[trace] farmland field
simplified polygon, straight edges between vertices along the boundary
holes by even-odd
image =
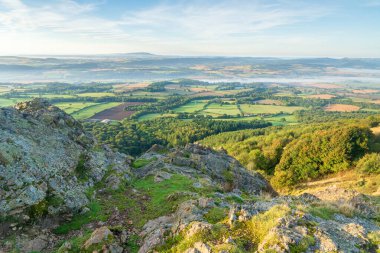
[[[151,114],[146,114],[142,116],[139,117],[138,120],[139,121],[151,120],[156,118],[165,117],[172,117],[176,116],[176,114],[162,113],[149,113]]]
[[[26,93],[25,95],[32,98],[39,98],[37,97],[49,99],[52,98],[75,98],[75,96],[74,95],[64,94],[44,94],[30,93]]]
[[[142,103],[134,102],[130,102],[128,103],[124,103],[120,105],[101,111],[97,113],[93,116],[92,115],[91,119],[105,120],[103,119],[117,120],[121,120],[133,114],[136,111],[127,111],[125,110],[126,106],[131,105],[135,105],[144,104]]]
[[[16,103],[28,100],[27,98],[9,98],[11,99],[5,98],[0,98],[0,107],[6,107],[15,105]]]
[[[284,113],[292,113],[298,110],[302,110],[307,108],[296,106],[287,106],[267,105],[256,105],[246,104],[242,104],[241,107],[242,111],[246,114],[275,114],[283,112]]]
[[[186,104],[172,110],[178,113],[194,113],[194,112],[202,110],[207,103],[207,101],[205,100],[194,100]]]
[[[310,98],[314,98],[325,99],[329,99],[337,97],[335,95],[327,94],[317,94],[313,95],[308,95],[304,97]]]
[[[255,103],[265,105],[283,105],[283,103],[282,102],[278,100],[268,99],[265,99],[261,100],[255,101]]]
[[[109,102],[111,103],[106,103],[96,104],[89,106],[74,112],[74,113],[71,114],[74,118],[79,119],[86,119],[90,118],[96,114],[97,113],[110,108],[120,105],[122,103],[116,102]]]
[[[111,96],[115,96],[115,94],[114,93],[106,92],[101,92],[97,93],[94,92],[90,93],[79,93],[78,96],[81,97],[100,97]]]
[[[350,112],[357,111],[361,108],[358,106],[353,105],[339,104],[332,104],[325,107],[325,111],[331,111],[346,112]]]
[[[213,116],[220,116],[225,114],[228,115],[235,116],[241,113],[235,104],[228,104],[210,103],[212,104],[208,105],[206,109],[202,111],[202,114],[205,114]]]
[[[55,107],[56,106],[65,111],[66,113],[71,114],[84,108],[95,105],[98,103],[86,102],[62,102],[60,103],[55,103]]]

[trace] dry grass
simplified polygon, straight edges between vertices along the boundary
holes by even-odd
[[[332,186],[336,186],[342,188],[355,190],[361,193],[374,196],[380,196],[380,175],[368,175],[362,174],[354,170],[350,170],[348,171],[344,171],[325,177],[322,179],[314,181],[301,184],[296,189],[292,191],[287,193],[298,195],[306,192],[312,194],[316,192],[320,191]]]
[[[314,98],[325,99],[329,99],[337,97],[335,95],[327,94],[316,94],[314,95],[309,95],[304,97],[309,98]]]
[[[329,111],[346,112],[352,112],[357,111],[361,108],[359,107],[354,105],[338,104],[332,104],[330,105],[325,107],[325,111]]]
[[[362,90],[352,90],[352,93],[359,94],[368,94],[375,93],[379,92],[379,90],[369,89],[364,89]]]
[[[378,127],[374,127],[369,130],[371,130],[373,134],[378,135],[380,134],[380,126],[376,126]]]

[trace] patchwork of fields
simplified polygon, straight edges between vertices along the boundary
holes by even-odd
[[[275,125],[294,124],[298,122],[292,114],[298,110],[303,110],[307,108],[296,106],[288,106],[269,104],[244,104],[238,105],[234,102],[228,102],[218,103],[205,100],[194,100],[186,104],[170,110],[174,113],[152,113],[143,115],[139,117],[139,121],[149,120],[161,117],[174,117],[181,113],[187,113],[206,116],[210,116],[217,120],[222,120],[245,121],[261,119],[271,122]]]
[[[209,117],[218,120],[247,121],[257,119],[268,121],[275,125],[296,124],[297,120],[295,115],[295,111],[315,109],[327,112],[339,113],[343,112],[376,113],[380,112],[380,89],[355,89],[351,87],[343,89],[342,85],[321,84],[293,87],[273,84],[268,86],[268,91],[263,88],[257,89],[256,84],[218,83],[210,83],[191,80],[176,80],[172,81],[148,82],[137,82],[114,84],[106,84],[96,83],[65,86],[61,84],[52,85],[40,83],[32,84],[0,84],[0,107],[11,106],[18,102],[29,100],[35,97],[45,98],[77,119],[84,120],[90,119],[95,120],[122,120],[136,113],[137,120],[142,121],[162,117],[177,117],[184,120],[199,116]],[[190,100],[192,100],[182,105],[182,101]],[[132,108],[125,110],[128,105],[132,105]],[[183,100],[175,100],[179,97]]]

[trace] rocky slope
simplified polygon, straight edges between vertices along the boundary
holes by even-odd
[[[378,199],[354,191],[331,187],[312,194],[303,194],[299,196],[279,196],[259,173],[247,170],[227,154],[192,144],[182,148],[168,149],[157,145],[133,162],[126,156],[97,145],[95,140],[82,130],[81,124],[57,108],[41,100],[18,104],[15,108],[0,109],[0,212],[0,252],[142,252],[351,252],[376,252],[379,248],[380,236]]]
[[[126,156],[111,151],[105,147],[98,147],[94,139],[83,131],[82,126],[70,116],[56,107],[50,105],[45,101],[37,99],[32,101],[18,104],[13,108],[0,108],[0,200],[0,216],[26,220],[46,214],[58,214],[64,212],[78,212],[89,203],[86,191],[96,183],[101,180],[107,171],[111,169],[117,172],[122,176],[129,177],[130,171]],[[3,222],[2,229],[6,227]]]

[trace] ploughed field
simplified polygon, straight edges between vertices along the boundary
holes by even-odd
[[[124,103],[119,105],[102,111],[97,113],[89,119],[103,120],[107,119],[112,120],[121,120],[131,115],[136,111],[133,111],[125,110],[127,106],[144,104],[141,102],[127,102],[129,103]]]

